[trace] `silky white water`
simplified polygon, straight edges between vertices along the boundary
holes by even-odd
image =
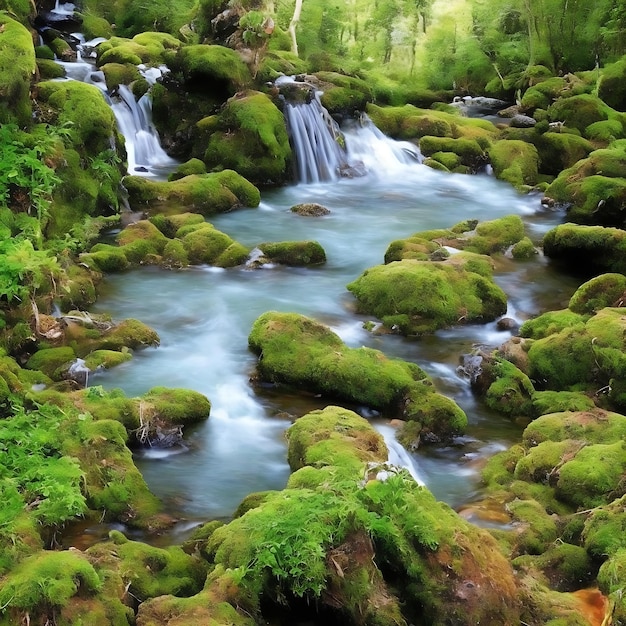
[[[137,455],[137,462],[151,489],[165,501],[168,510],[193,522],[230,516],[243,497],[254,491],[283,488],[289,475],[284,432],[294,418],[327,403],[321,398],[284,393],[268,388],[256,393],[249,381],[256,359],[247,349],[247,337],[255,318],[269,309],[307,314],[332,327],[350,346],[367,345],[420,365],[433,377],[439,390],[457,400],[471,419],[467,435],[448,448],[421,448],[412,458],[415,472],[437,496],[454,506],[467,502],[476,490],[480,460],[519,438],[521,427],[484,409],[471,392],[468,381],[456,372],[460,356],[478,344],[496,347],[511,335],[496,330],[495,323],[458,327],[420,338],[372,335],[361,327],[370,317],[354,314],[354,300],[345,287],[365,269],[381,262],[389,242],[420,230],[450,226],[466,218],[485,220],[513,213],[523,216],[530,237],[537,239],[563,217],[542,209],[539,195],[522,195],[492,177],[449,174],[432,170],[411,159],[405,164],[385,156],[380,162],[375,141],[365,142],[357,130],[347,132],[348,150],[368,158],[370,173],[365,177],[320,184],[296,185],[264,192],[260,208],[240,210],[210,219],[215,226],[251,248],[263,241],[317,239],[325,248],[329,262],[317,268],[221,269],[198,267],[175,271],[145,268],[107,277],[97,308],[119,318],[136,317],[159,331],[161,346],[137,352],[132,360],[112,370],[91,375],[89,384],[123,388],[129,395],[139,395],[154,386],[186,387],[203,393],[213,402],[209,421],[187,431],[185,446],[167,453],[154,451]],[[496,278],[509,297],[509,314],[520,321],[549,308],[564,308],[577,283],[560,275],[539,255],[529,262],[502,261]],[[301,202],[319,202],[331,210],[330,216],[316,218],[297,216],[288,207]],[[387,429],[385,416],[372,418],[375,424]],[[352,407],[368,415],[367,407]]]

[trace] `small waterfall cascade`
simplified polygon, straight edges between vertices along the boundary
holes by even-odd
[[[125,85],[119,85],[115,93],[110,95],[110,103],[120,131],[125,138],[125,143],[129,174],[136,174],[146,176],[157,176],[168,173],[177,165],[177,161],[168,156],[161,146],[159,135],[152,121],[152,102],[148,91],[137,100],[129,87]],[[139,66],[142,74],[151,85],[168,70],[164,67],[156,68],[147,68]]]
[[[376,428],[383,437],[388,449],[389,455],[388,461],[389,465],[406,469],[417,483],[424,487],[426,484],[417,467],[415,459],[411,455],[397,440],[395,436],[395,429],[387,425],[377,424]]]
[[[343,143],[342,134],[337,124],[320,102],[318,93],[314,93],[309,102],[303,103],[285,103],[285,112],[296,164],[298,182],[309,183],[327,182],[339,178],[341,171],[347,164],[347,155]]]

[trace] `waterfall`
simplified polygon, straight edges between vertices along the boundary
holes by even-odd
[[[158,174],[159,170],[167,172],[172,170],[177,163],[163,150],[158,133],[152,122],[152,116],[151,101],[149,95],[145,94],[137,101],[129,87],[125,85],[120,85],[110,100],[112,109],[117,121],[118,127],[125,138],[125,145],[127,154],[128,170],[129,174],[152,175]]]
[[[342,136],[338,126],[321,103],[316,93],[309,102],[295,104],[286,102],[285,107],[285,113],[291,138],[297,173],[297,181],[307,183],[314,183],[331,181],[339,178],[341,169],[346,166],[347,162],[346,152],[337,139]]]
[[[318,92],[311,89],[307,95],[306,102],[301,102],[301,91],[298,102],[285,101],[284,110],[294,157],[297,182],[308,183],[331,182],[341,177],[357,177],[372,173],[381,174],[390,173],[400,168],[423,162],[422,154],[416,145],[407,141],[395,141],[384,135],[374,124],[366,114],[362,113],[357,121],[350,119],[342,130],[321,103]],[[284,77],[281,81],[277,81],[277,86],[294,85],[294,81]]]
[[[383,437],[389,453],[388,461],[389,465],[405,468],[419,485],[423,486],[426,484],[419,472],[416,461],[411,455],[397,440],[395,436],[395,430],[391,427],[387,425],[377,424],[376,428]]]

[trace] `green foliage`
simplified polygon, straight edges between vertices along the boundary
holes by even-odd
[[[43,404],[37,411],[28,412],[21,408],[16,409],[15,415],[0,422],[0,478],[13,486],[8,488],[9,504],[7,513],[3,508],[3,525],[10,524],[12,512],[16,512],[18,493],[23,505],[30,507],[35,518],[45,524],[58,525],[86,511],[85,500],[81,490],[83,474],[76,460],[63,455],[59,430],[64,428],[69,418],[57,407]]]

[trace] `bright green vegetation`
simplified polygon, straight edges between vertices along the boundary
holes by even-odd
[[[375,314],[390,329],[407,335],[420,334],[460,323],[492,320],[506,311],[506,295],[491,279],[475,272],[470,269],[471,258],[467,264],[462,263],[402,260],[368,269],[355,281],[349,284],[348,288],[357,298],[359,311]]]
[[[247,92],[228,100],[224,108],[216,120],[211,120],[206,147],[202,158],[209,170],[233,169],[255,184],[265,185],[285,182],[289,173],[291,152],[283,115],[267,95],[256,92]],[[203,120],[197,125],[202,128]]]
[[[259,357],[257,372],[260,378],[265,381],[322,394],[330,399],[336,398],[382,410],[385,414],[418,423],[409,430],[419,442],[420,435],[429,435],[434,439],[445,439],[462,431],[466,424],[466,416],[454,402],[436,393],[426,374],[416,365],[396,359],[388,359],[382,352],[364,347],[356,349],[348,348],[335,333],[325,326],[309,318],[296,314],[267,312],[256,320],[249,336],[249,346]]]
[[[292,242],[261,243],[257,246],[263,254],[263,258],[258,261],[263,262],[275,263],[293,266],[323,265],[326,261],[326,255],[324,250],[318,242],[314,241],[296,241]]]

